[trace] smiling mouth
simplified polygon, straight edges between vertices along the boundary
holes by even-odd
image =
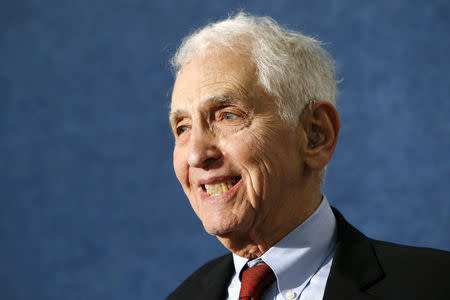
[[[203,184],[202,187],[206,192],[209,196],[215,196],[220,195],[226,192],[232,188],[241,178],[242,177],[238,176],[227,180],[219,182],[217,182],[209,184]]]

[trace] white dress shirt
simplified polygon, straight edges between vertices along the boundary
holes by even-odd
[[[235,300],[239,298],[240,284],[239,274],[246,264],[251,267],[262,260],[271,267],[275,274],[277,280],[269,286],[262,295],[262,300],[291,300],[298,299],[303,300],[322,299],[330,270],[336,244],[336,220],[327,200],[324,195],[322,202],[313,214],[305,221],[266,252],[260,257],[250,261],[233,253],[234,266],[236,271],[228,288],[228,300]]]

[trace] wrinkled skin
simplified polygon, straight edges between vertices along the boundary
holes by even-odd
[[[222,51],[196,54],[179,72],[174,86],[171,107],[171,124],[175,137],[175,145],[173,155],[175,173],[195,212],[202,222],[206,232],[216,236],[231,251],[248,258],[259,256],[308,217],[321,202],[320,186],[316,172],[308,167],[308,163],[304,160],[307,138],[302,122],[294,126],[283,121],[276,112],[277,108],[273,97],[265,92],[257,82],[255,66],[246,54],[233,52],[224,48]],[[202,184],[227,180],[238,177],[239,181],[233,188],[221,195],[208,196]]]

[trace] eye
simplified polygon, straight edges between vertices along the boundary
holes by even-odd
[[[177,135],[180,135],[185,132],[189,130],[189,127],[185,125],[181,125],[177,127],[176,130]]]
[[[233,120],[239,117],[235,114],[230,112],[224,112],[223,115],[223,119],[226,120]]]

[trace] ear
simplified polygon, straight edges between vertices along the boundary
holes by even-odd
[[[332,104],[326,101],[319,101],[309,106],[305,107],[301,121],[306,141],[302,146],[303,157],[307,166],[312,170],[320,170],[326,166],[331,159],[334,152],[335,147],[337,143],[340,126],[340,121],[338,112]]]

